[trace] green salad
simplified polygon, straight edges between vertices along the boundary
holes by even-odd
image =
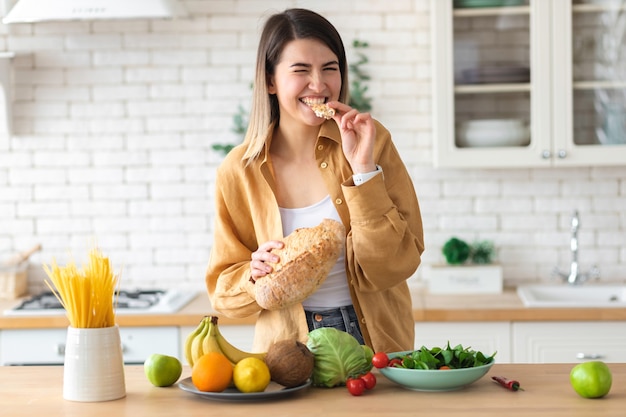
[[[418,350],[400,355],[395,356],[390,362],[390,366],[398,368],[431,370],[448,369],[459,369],[475,367],[490,364],[494,359],[496,352],[488,356],[479,351],[475,351],[467,347],[465,348],[460,344],[452,348],[448,342],[445,348],[435,347],[429,349],[423,346]]]

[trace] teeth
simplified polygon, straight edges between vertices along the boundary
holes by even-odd
[[[325,103],[325,99],[323,98],[316,99],[310,98],[303,98],[301,101],[309,106],[314,105],[324,104]]]

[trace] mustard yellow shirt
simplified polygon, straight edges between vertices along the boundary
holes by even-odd
[[[418,268],[424,248],[423,229],[419,205],[412,181],[387,130],[379,122],[375,122],[377,134],[374,153],[374,162],[382,167],[383,175],[378,175],[358,187],[354,185],[350,166],[342,151],[340,134],[335,122],[331,119],[321,126],[315,148],[316,159],[332,200],[346,229],[346,270],[350,292],[365,342],[376,351],[389,352],[414,349],[414,323],[410,293],[406,281]],[[213,246],[206,274],[206,285],[213,308],[228,317],[239,318],[257,315],[254,342],[254,351],[266,351],[272,342],[288,338],[295,338],[306,343],[308,331],[304,310],[300,304],[276,311],[263,310],[255,301],[253,283],[249,282],[251,254],[265,241],[283,239],[279,208],[274,194],[275,182],[271,173],[269,153],[270,135],[263,154],[248,165],[241,159],[246,145],[239,145],[230,152],[217,170],[215,196],[216,214]]]

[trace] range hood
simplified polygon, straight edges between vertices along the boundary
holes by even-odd
[[[19,0],[2,21],[5,24],[43,22],[50,21],[118,19],[155,19],[183,17],[187,14],[185,10],[178,0]]]

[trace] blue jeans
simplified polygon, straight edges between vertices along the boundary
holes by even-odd
[[[326,310],[305,310],[309,331],[324,327],[332,327],[350,334],[357,339],[357,340],[361,345],[365,344],[360,328],[356,313],[352,305]]]

